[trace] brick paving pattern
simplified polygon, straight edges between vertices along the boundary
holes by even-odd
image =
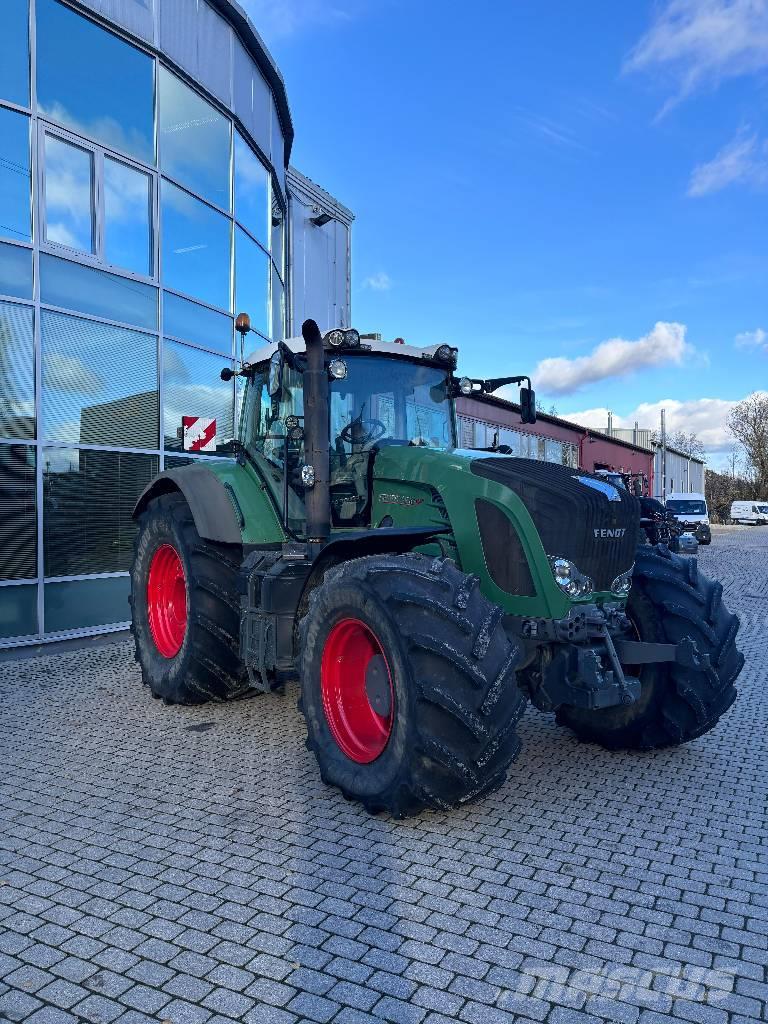
[[[178,1024],[289,1024],[293,1022],[510,1023],[743,1024],[768,1018],[768,842],[767,835],[768,529],[720,531],[700,555],[701,568],[723,580],[728,602],[742,617],[741,645],[747,657],[737,704],[714,732],[678,750],[616,755],[578,743],[550,717],[529,709],[522,723],[523,752],[504,789],[478,805],[401,822],[371,817],[323,785],[307,750],[294,696],[257,698],[229,706],[166,708],[142,690],[127,642],[0,665],[0,1020],[33,1024],[144,1024],[161,1020]]]

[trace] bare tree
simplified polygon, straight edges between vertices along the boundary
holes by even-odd
[[[701,459],[705,459],[705,449],[703,444],[695,433],[681,430],[667,432],[666,441],[667,447],[678,451],[685,455]],[[661,445],[661,434],[657,429],[651,432],[651,441],[656,445]]]
[[[720,473],[707,469],[705,484],[705,493],[711,517],[715,522],[726,523],[730,521],[730,510],[732,502],[739,500],[753,500],[759,496],[754,482],[736,473],[731,473],[730,466],[728,472]]]
[[[733,407],[728,418],[729,429],[742,446],[755,473],[756,481],[761,494],[768,490],[768,394],[755,392]]]

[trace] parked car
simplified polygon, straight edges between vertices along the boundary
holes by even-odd
[[[694,493],[672,493],[666,497],[666,508],[671,511],[682,527],[684,533],[693,533],[698,543],[706,545],[711,543],[711,533],[708,507],[704,494],[692,492]]]
[[[768,502],[762,501],[736,501],[732,503],[730,511],[730,521],[735,524],[760,525],[764,525],[768,524]]]

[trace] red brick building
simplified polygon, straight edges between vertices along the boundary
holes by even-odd
[[[646,493],[653,494],[653,453],[628,442],[581,426],[549,414],[539,413],[536,423],[532,425],[521,422],[519,405],[493,396],[478,398],[461,397],[457,399],[459,442],[462,446],[474,448],[491,446],[498,432],[498,443],[508,445],[516,455],[560,463],[589,471],[604,469],[623,471],[641,475],[647,480]]]

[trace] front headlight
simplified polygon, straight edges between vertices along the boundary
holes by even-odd
[[[615,578],[611,585],[611,592],[618,597],[627,597],[632,587],[633,568]]]
[[[347,375],[347,365],[342,358],[334,358],[330,363],[328,368],[331,378],[338,380],[345,379]]]
[[[344,331],[337,329],[333,329],[327,333],[325,337],[325,342],[332,347],[341,347],[345,341],[345,336]]]
[[[458,386],[459,390],[462,395],[467,396],[472,393],[473,387],[472,380],[466,377],[462,377],[458,382]]]
[[[576,598],[590,597],[594,590],[594,584],[591,578],[581,573],[575,564],[566,558],[559,556],[549,556],[549,561],[555,582],[569,597]]]
[[[439,361],[448,365],[455,369],[457,363],[458,349],[446,344],[441,344],[435,352],[435,358]]]

